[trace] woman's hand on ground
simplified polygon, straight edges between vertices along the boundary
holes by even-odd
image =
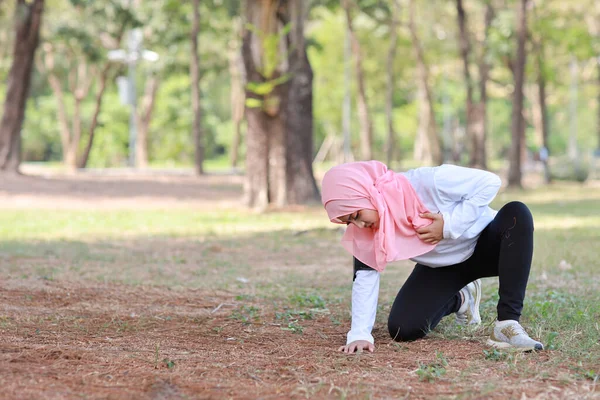
[[[374,352],[374,344],[371,343],[365,340],[356,340],[344,346],[341,346],[338,351],[351,354],[355,352],[360,353],[365,350],[369,350],[370,352]]]
[[[423,218],[431,219],[433,222],[429,225],[416,229],[419,238],[425,242],[434,245],[439,243],[443,238],[443,230],[444,222],[442,214],[424,213],[419,216]]]

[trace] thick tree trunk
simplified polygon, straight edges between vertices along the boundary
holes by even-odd
[[[395,136],[393,120],[393,97],[395,84],[394,71],[394,63],[396,54],[400,8],[399,0],[392,0],[392,17],[389,29],[390,29],[390,46],[388,52],[386,67],[387,84],[386,93],[386,116],[388,132],[385,148],[386,158],[387,164],[390,165],[393,159],[395,146]]]
[[[364,161],[372,159],[372,143],[373,133],[372,122],[367,99],[364,72],[362,66],[362,53],[359,41],[353,28],[350,0],[342,0],[342,5],[345,11],[347,21],[347,25],[350,35],[352,50],[354,56],[358,93],[357,104],[359,121],[361,129],[360,128],[361,155]]]
[[[269,125],[268,116],[263,112],[254,108],[247,108],[246,113],[247,126],[246,145],[245,179],[244,186],[244,203],[251,207],[261,211],[266,209],[269,203],[269,138],[268,133]],[[258,72],[254,71],[248,74],[249,81],[257,77]],[[247,94],[249,98],[254,98],[251,94]]]
[[[248,206],[261,211],[268,207],[270,200],[269,196],[270,176],[269,172],[270,164],[269,136],[273,117],[269,116],[263,107],[246,107],[245,113],[248,127],[246,141],[246,177],[244,185],[244,201]],[[265,78],[259,72],[262,65],[263,48],[259,37],[251,29],[245,29],[242,44],[242,52],[244,65],[248,82],[264,82]],[[272,34],[276,29],[270,25],[276,25],[274,7],[273,0],[258,3],[250,0],[246,0],[245,6],[246,14],[246,23],[252,25],[254,29],[259,29],[263,35]],[[246,99],[264,102],[264,97],[246,89]]]
[[[295,1],[290,7],[290,19],[293,25],[293,30],[289,36],[288,45],[292,50],[289,56],[289,62],[291,73],[291,79],[289,85],[287,108],[287,146],[286,169],[287,201],[291,204],[303,204],[319,201],[319,194],[314,177],[312,165],[313,155],[313,71],[308,59],[304,37],[304,21],[309,8],[304,1]]]
[[[420,109],[419,114],[419,130],[417,140],[421,140],[424,144],[423,148],[425,152],[420,160],[426,163],[440,164],[443,163],[443,156],[441,150],[440,140],[437,134],[437,125],[435,119],[433,100],[429,84],[429,71],[425,59],[423,49],[418,36],[415,18],[415,0],[410,0],[409,5],[409,28],[417,63],[417,80]]]
[[[523,108],[524,98],[523,91],[526,61],[526,55],[525,46],[527,34],[527,6],[528,0],[520,0],[518,7],[517,20],[517,54],[513,69],[514,81],[514,88],[511,129],[512,131],[512,142],[510,154],[510,163],[508,179],[508,185],[511,187],[522,187],[521,154],[521,147],[524,142],[525,123],[523,116]]]
[[[13,52],[13,62],[8,76],[6,98],[3,115],[0,124],[0,171],[6,171],[17,173],[21,160],[21,131],[25,115],[26,102],[30,85],[35,53],[39,43],[39,35],[41,24],[44,4],[44,0],[36,0],[29,2],[18,0],[15,14],[16,30]]]
[[[246,29],[243,36],[242,53],[248,83],[255,85],[276,80],[289,74],[289,80],[276,84],[269,93],[259,95],[247,87],[246,96],[249,102],[255,102],[259,106],[246,106],[246,117],[248,121],[246,163],[245,201],[249,206],[263,211],[270,203],[277,206],[309,202],[318,198],[318,193],[312,173],[312,71],[308,62],[303,34],[303,20],[307,11],[299,0],[291,1],[282,4],[276,0],[265,0],[261,2],[246,1],[246,20],[254,29]],[[280,41],[277,45],[278,56],[276,68],[269,74],[263,69],[265,52],[274,50],[264,48],[269,43],[260,38],[279,36]],[[292,29],[286,34],[282,34],[282,30],[290,22]]]
[[[193,21],[191,35],[191,51],[192,51],[190,67],[191,84],[192,88],[191,92],[192,100],[193,124],[194,153],[195,167],[195,171],[198,176],[204,173],[203,169],[204,155],[204,141],[201,123],[202,118],[201,114],[200,95],[200,72],[198,48],[198,37],[200,30],[200,0],[193,0]]]

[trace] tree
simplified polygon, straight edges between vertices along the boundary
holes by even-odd
[[[358,89],[358,97],[357,102],[359,122],[360,122],[361,153],[363,160],[370,160],[372,156],[373,126],[371,116],[368,105],[363,67],[362,53],[360,44],[353,26],[352,11],[352,0],[341,0],[346,17],[348,30],[350,37],[352,52],[354,57],[357,83]]]
[[[201,124],[202,122],[200,100],[200,71],[198,49],[198,37],[200,29],[200,0],[193,0],[193,20],[191,32],[191,56],[190,71],[192,91],[193,130],[193,137],[195,152],[195,170],[198,175],[203,175],[204,147],[204,141]]]
[[[417,77],[419,108],[419,124],[415,148],[415,159],[428,163],[441,164],[443,160],[440,142],[437,132],[432,92],[429,83],[429,69],[425,59],[424,52],[417,32],[415,12],[415,0],[409,0],[409,22],[408,24],[412,42],[416,57],[417,67]]]
[[[276,0],[265,0],[260,2],[246,1],[245,5],[247,26],[243,35],[242,54],[248,82],[246,88],[246,113],[248,128],[247,135],[245,201],[249,206],[263,210],[270,204],[281,206],[288,204],[299,204],[318,200],[318,193],[312,170],[313,125],[312,116],[312,86],[313,74],[306,52],[306,43],[304,37],[304,21],[306,17],[306,6],[302,0],[294,0],[283,3]]]
[[[73,7],[67,10],[72,13],[68,22],[62,21],[50,27],[50,36],[42,46],[43,56],[38,68],[46,74],[57,103],[57,115],[60,127],[64,164],[70,171],[85,167],[93,144],[106,87],[114,66],[105,56],[106,49],[119,49],[125,30],[136,23],[132,13],[115,1],[104,4],[89,2],[72,1]],[[88,123],[83,110],[85,102],[94,90],[94,104],[91,118]],[[87,143],[82,147],[82,142],[87,136]]]
[[[512,69],[514,80],[514,87],[512,111],[511,123],[512,141],[510,152],[510,163],[508,181],[509,187],[522,187],[521,154],[521,148],[524,140],[525,126],[525,122],[523,116],[523,110],[524,98],[523,91],[526,61],[526,51],[525,47],[527,35],[527,16],[528,0],[520,0],[518,4],[517,21],[517,51],[515,61]]]
[[[487,106],[487,81],[489,77],[489,66],[486,60],[487,40],[489,29],[491,25],[493,17],[493,9],[489,0],[486,5],[485,20],[485,31],[479,63],[479,89],[480,94],[478,103],[474,101],[474,80],[471,75],[470,66],[473,49],[472,42],[468,30],[468,19],[467,14],[463,5],[463,0],[456,0],[456,4],[459,30],[459,46],[463,63],[464,76],[467,95],[466,98],[466,135],[470,142],[470,153],[469,162],[470,166],[484,169],[487,167],[486,146],[487,126],[486,122]]]
[[[35,53],[39,43],[39,34],[42,20],[44,0],[36,0],[29,2],[18,0],[15,12],[15,30],[16,34],[13,51],[13,62],[9,73],[6,98],[3,115],[0,124],[0,170],[5,171],[18,172],[21,159],[21,130],[25,116],[25,107],[30,85]]]

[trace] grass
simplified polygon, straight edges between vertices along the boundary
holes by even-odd
[[[333,348],[341,337],[332,335],[330,329],[345,331],[348,326],[352,273],[350,259],[339,246],[340,231],[330,224],[320,206],[296,211],[256,214],[248,211],[224,209],[163,209],[91,210],[0,209],[0,279],[17,281],[72,282],[158,288],[170,296],[177,291],[200,290],[209,293],[225,290],[231,296],[214,315],[227,315],[224,319],[209,316],[198,324],[214,321],[206,330],[216,337],[224,335],[233,323],[249,335],[265,327],[273,327],[290,340],[306,340],[320,336]],[[509,200],[521,200],[530,206],[536,223],[536,241],[533,264],[522,322],[532,335],[544,341],[549,351],[538,355],[526,356],[498,350],[473,351],[467,368],[445,349],[423,356],[413,347],[429,341],[408,344],[386,343],[385,320],[397,290],[410,271],[410,263],[402,262],[389,266],[382,278],[375,336],[379,344],[377,356],[409,357],[407,368],[424,385],[438,382],[455,387],[466,398],[494,392],[505,379],[546,380],[555,385],[587,382],[595,388],[600,370],[600,264],[597,247],[600,241],[600,187],[560,184],[530,191],[501,193],[493,205],[497,208]],[[482,306],[483,327],[472,330],[456,327],[449,317],[432,333],[433,347],[438,343],[460,346],[483,342],[494,319],[497,299],[497,279],[485,279]],[[69,324],[72,329],[98,336],[107,335],[106,330],[140,335],[160,322],[149,317],[135,319],[115,318],[95,331],[82,319],[58,313],[29,321],[44,333],[44,325]],[[370,383],[359,389],[339,383],[324,384],[307,381],[296,387],[302,396],[336,395],[341,398],[361,393],[363,397],[378,392]],[[184,368],[185,360],[175,359],[156,345],[152,360],[154,367],[174,371]],[[336,367],[317,357],[306,362],[334,369],[326,373],[344,376],[355,368],[353,361],[338,360]],[[481,368],[492,369],[499,378],[475,387],[463,388]],[[0,313],[0,329],[22,330],[16,317]],[[244,343],[235,330],[226,335],[231,343]],[[20,300],[25,304],[39,300],[29,294]],[[253,379],[265,379],[261,373],[252,372]],[[360,363],[368,362],[370,355],[362,355]]]

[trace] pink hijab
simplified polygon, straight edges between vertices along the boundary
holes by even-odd
[[[379,229],[359,228],[353,224],[349,224],[341,241],[344,248],[362,262],[380,272],[384,270],[387,263],[394,261],[412,258],[432,250],[435,246],[426,243],[419,239],[414,229],[431,224],[431,220],[419,217],[419,213],[428,212],[406,177],[387,169],[383,163],[375,161],[348,163],[333,167],[324,176],[322,184],[322,202],[332,223],[342,223],[338,217],[350,214],[362,209],[375,209],[379,214]]]

